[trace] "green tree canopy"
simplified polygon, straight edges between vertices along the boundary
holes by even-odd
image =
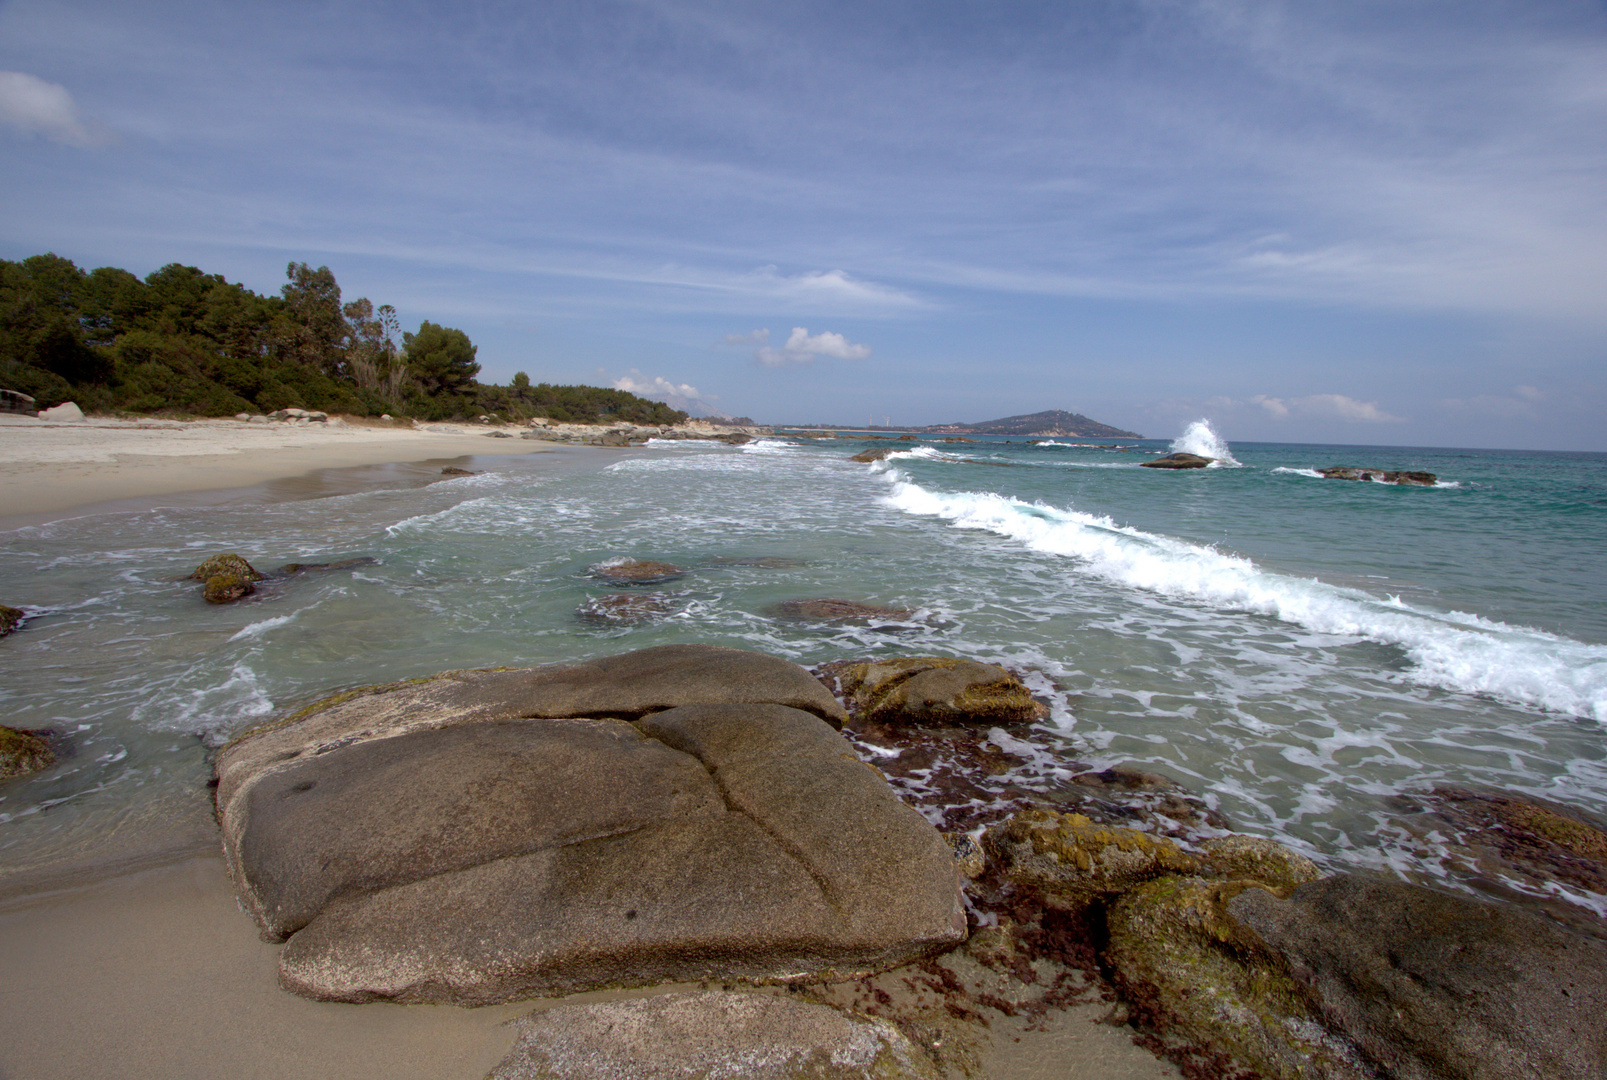
[[[404,333],[403,340],[409,368],[425,395],[461,394],[470,392],[481,366],[475,360],[477,349],[463,331],[444,327],[425,320],[416,334]]]

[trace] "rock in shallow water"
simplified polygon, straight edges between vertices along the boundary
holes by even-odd
[[[208,558],[189,575],[189,579],[204,582],[203,597],[209,603],[220,604],[233,602],[255,592],[255,582],[265,580],[266,575],[259,573],[241,556],[231,553],[225,553]]]
[[[870,723],[895,725],[976,724],[994,725],[1030,721],[1048,715],[1017,676],[1003,668],[970,660],[940,657],[916,657],[831,665],[844,697],[852,703],[854,715]]]
[[[1325,478],[1329,478],[1370,482],[1377,482],[1409,486],[1434,486],[1438,483],[1436,474],[1426,472],[1412,471],[1399,471],[1339,466],[1316,470]]]
[[[220,752],[218,802],[232,874],[244,902],[271,936],[292,935],[281,955],[281,982],[307,996],[354,1001],[383,998],[477,1004],[525,996],[658,981],[874,970],[964,938],[953,857],[935,830],[888,787],[819,716],[789,706],[797,703],[840,719],[840,707],[803,669],[771,657],[706,646],[670,646],[584,664],[523,671],[464,672],[337,699],[275,728],[238,740]]]
[[[644,584],[655,584],[675,580],[685,575],[686,571],[680,567],[662,562],[625,558],[605,562],[591,568],[592,576],[617,585]]]
[[[0,781],[42,770],[55,763],[55,755],[46,739],[33,732],[0,726]]]
[[[712,991],[694,994],[675,994],[632,1000],[556,1006],[515,1022],[519,1038],[512,1052],[488,1075],[487,1080],[700,1080],[716,1078],[768,1080],[936,1080],[932,1062],[895,1027],[885,1021],[852,1018],[832,1008],[777,995]]]
[[[779,618],[802,621],[836,622],[906,621],[914,615],[912,610],[875,605],[846,600],[829,598],[785,601],[771,607],[771,614]]]
[[[1185,452],[1176,452],[1157,459],[1141,463],[1140,467],[1175,470],[1198,469],[1208,467],[1215,459]]]
[[[589,599],[576,608],[577,617],[594,622],[609,624],[636,624],[650,621],[668,614],[671,610],[670,603],[655,593],[617,593]]]
[[[4,637],[14,631],[21,623],[25,616],[25,612],[19,609],[0,604],[0,637]]]

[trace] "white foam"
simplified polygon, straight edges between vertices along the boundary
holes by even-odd
[[[906,513],[943,518],[958,528],[985,530],[1018,541],[1031,550],[1070,557],[1075,571],[1124,586],[1224,609],[1266,615],[1322,633],[1400,646],[1414,665],[1407,675],[1415,681],[1461,692],[1490,695],[1521,704],[1607,722],[1607,646],[1586,644],[1539,630],[1508,625],[1461,612],[1435,612],[1353,589],[1263,571],[1249,559],[1114,523],[1108,518],[987,493],[944,494],[927,490],[893,469],[884,474],[893,486],[885,503]]]
[[[1314,469],[1304,468],[1297,468],[1280,466],[1271,470],[1272,473],[1277,474],[1295,475],[1318,479],[1325,479],[1321,473]]]
[[[1202,418],[1189,424],[1180,436],[1170,444],[1170,451],[1194,454],[1214,459],[1209,467],[1238,467],[1242,464],[1234,458],[1228,445],[1214,430],[1208,420]]]
[[[275,617],[248,624],[228,639],[231,642],[255,638],[275,628],[286,625],[292,621],[299,612]]]

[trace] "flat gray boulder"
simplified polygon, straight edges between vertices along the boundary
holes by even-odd
[[[235,804],[239,787],[267,769],[296,758],[326,753],[339,746],[433,728],[498,720],[583,717],[632,720],[650,713],[691,703],[775,703],[808,711],[840,729],[847,716],[841,705],[806,669],[781,659],[748,651],[708,645],[666,645],[585,662],[532,668],[450,671],[426,678],[346,691],[323,699],[281,721],[250,730],[221,750],[217,762],[219,810],[226,815]]]
[[[518,1039],[513,1050],[489,1075],[486,1080],[710,1080],[717,1077],[762,1080],[935,1080],[933,1063],[894,1026],[882,1020],[852,1018],[829,1007],[780,995],[710,991],[626,1000],[557,1006],[516,1021]]]
[[[1318,1003],[1323,1022],[1346,1036],[1389,1077],[1399,1080],[1574,1080],[1607,1077],[1607,943],[1568,930],[1550,920],[1510,906],[1482,903],[1399,882],[1343,874],[1302,885],[1283,901],[1262,889],[1247,889],[1226,903],[1227,913],[1263,941]]]
[[[671,647],[555,670],[466,673],[354,696],[228,746],[219,757],[219,807],[227,858],[241,899],[271,940],[288,940],[279,958],[282,984],[309,997],[353,1001],[381,998],[473,1004],[671,980],[863,972],[895,964],[964,939],[965,927],[952,855],[939,836],[820,716],[785,704],[743,701],[764,692],[766,666],[785,662],[731,650]],[[664,669],[665,653],[685,649],[740,676],[725,695],[739,701],[642,710],[641,719],[507,715],[515,706],[576,700],[609,704],[617,714],[670,696],[715,697],[709,680],[667,677],[656,691],[645,672]],[[792,701],[812,695],[771,669],[768,682]],[[614,690],[584,683],[581,671],[622,673]]]

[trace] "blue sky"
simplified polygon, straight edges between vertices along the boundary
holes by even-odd
[[[617,384],[670,393],[764,421],[937,423],[1063,407],[1159,437],[1205,415],[1230,439],[1607,450],[1607,9],[1601,2],[1238,3],[1231,0],[989,4],[943,0],[903,3],[167,3],[10,0],[0,13],[0,257],[44,252],[145,273],[176,260],[273,292],[290,260],[330,265],[346,293],[396,305],[407,327],[427,318],[468,331],[488,378]]]

